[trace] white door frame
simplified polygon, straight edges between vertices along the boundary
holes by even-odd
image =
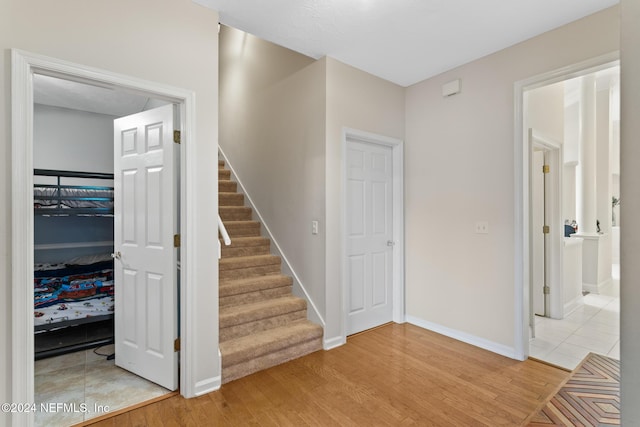
[[[196,331],[190,327],[196,320],[190,307],[195,305],[195,291],[188,284],[188,278],[194,276],[196,271],[193,240],[184,237],[194,235],[195,211],[194,191],[196,180],[196,168],[188,166],[195,161],[195,145],[192,140],[195,133],[195,92],[161,84],[24,51],[11,49],[12,145],[12,217],[11,221],[12,277],[12,350],[12,389],[11,394],[13,402],[34,402],[34,353],[33,290],[28,284],[33,282],[33,73],[42,74],[107,87],[114,87],[179,104],[183,141],[180,148],[180,182],[182,198],[180,210],[182,242],[180,274],[180,327],[181,343],[180,383],[181,395],[195,396],[193,373],[190,368],[193,357],[192,336]],[[16,424],[33,425],[33,413],[22,413],[13,418]]]
[[[342,212],[341,219],[342,223],[341,230],[347,230],[347,208],[348,204],[346,200],[347,168],[347,141],[355,141],[363,143],[382,145],[390,147],[392,152],[393,182],[393,237],[395,244],[392,258],[393,266],[393,322],[398,323],[405,323],[405,295],[404,272],[404,225],[403,142],[402,140],[344,127],[342,134]],[[348,319],[349,282],[346,261],[347,236],[345,232],[342,237],[341,269],[342,287],[342,342],[346,342],[346,327]]]
[[[547,277],[550,292],[545,298],[545,315],[558,319],[563,318],[564,311],[563,298],[563,240],[564,232],[562,210],[562,171],[563,165],[562,144],[532,129],[530,133],[530,154],[536,146],[547,153],[547,164],[551,167],[547,181],[549,185],[545,187],[545,214],[550,230],[545,252],[545,265],[548,272]],[[532,210],[528,215],[532,216]]]
[[[595,58],[515,82],[514,87],[514,166],[515,210],[514,275],[514,326],[514,358],[525,361],[529,354],[530,290],[530,244],[529,240],[530,228],[530,192],[530,173],[529,169],[530,161],[527,132],[524,128],[524,118],[526,114],[524,110],[524,92],[533,89],[601,70],[612,67],[619,64],[620,52],[616,51]]]

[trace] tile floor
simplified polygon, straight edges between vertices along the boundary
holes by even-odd
[[[117,410],[169,393],[169,390],[160,387],[116,366],[113,360],[106,360],[106,356],[96,355],[92,349],[41,360],[35,362],[35,403],[39,409],[42,403],[49,404],[47,408],[54,408],[49,412],[38,411],[35,415],[35,426],[69,426],[109,412]],[[97,351],[105,355],[113,353],[113,345],[100,347]],[[66,404],[66,406],[55,406],[50,404]]]
[[[557,365],[573,370],[588,353],[592,352],[619,359],[620,355],[619,313],[620,309],[619,284],[619,269],[614,268],[613,281],[599,294],[589,294],[585,296],[583,305],[561,320],[552,319],[543,317],[536,317],[536,337],[530,341],[530,356]]]

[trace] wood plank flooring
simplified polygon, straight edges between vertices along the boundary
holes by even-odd
[[[192,399],[176,396],[94,423],[94,427],[162,426],[399,426],[408,425],[431,426],[518,426],[539,409],[570,374],[566,371],[531,360],[518,362],[408,324],[390,324],[349,338],[347,344],[329,351],[321,351],[223,385],[220,390]]]

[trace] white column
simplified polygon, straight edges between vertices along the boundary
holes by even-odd
[[[579,160],[577,186],[578,205],[577,210],[577,219],[580,236],[598,236],[596,227],[597,215],[596,172],[596,157],[597,153],[596,138],[596,84],[595,75],[591,74],[582,78],[581,85],[581,100],[579,129],[580,139]]]

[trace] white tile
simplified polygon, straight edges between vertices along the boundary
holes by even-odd
[[[581,346],[565,342],[556,347],[552,354],[557,353],[572,357],[581,360],[585,358],[592,350]]]
[[[559,345],[562,342],[543,340],[545,339],[537,338],[530,342],[530,355],[537,358],[542,359]]]
[[[550,354],[546,356],[544,360],[549,363],[566,368],[571,370],[575,369],[582,360],[583,359],[570,356],[560,353],[554,351]]]
[[[597,322],[592,323],[587,323],[582,327],[575,332],[572,336],[579,336],[593,339],[606,342],[614,342],[619,339],[619,335],[617,331],[617,328],[606,325],[599,327]]]
[[[42,374],[62,369],[83,365],[85,364],[84,352],[80,351],[81,352],[76,352],[35,361],[35,365],[34,367],[36,375]]]
[[[614,326],[619,326],[620,320],[619,313],[615,312],[610,312],[601,310],[600,312],[593,316],[590,320],[596,322]]]
[[[576,335],[574,335],[567,339],[564,344],[570,344],[586,348],[593,352],[605,355],[610,351],[618,340],[616,336],[605,334],[601,334],[597,336],[593,335],[588,337]]]
[[[620,342],[619,340],[609,352],[607,355],[608,356],[618,360],[620,360]]]

